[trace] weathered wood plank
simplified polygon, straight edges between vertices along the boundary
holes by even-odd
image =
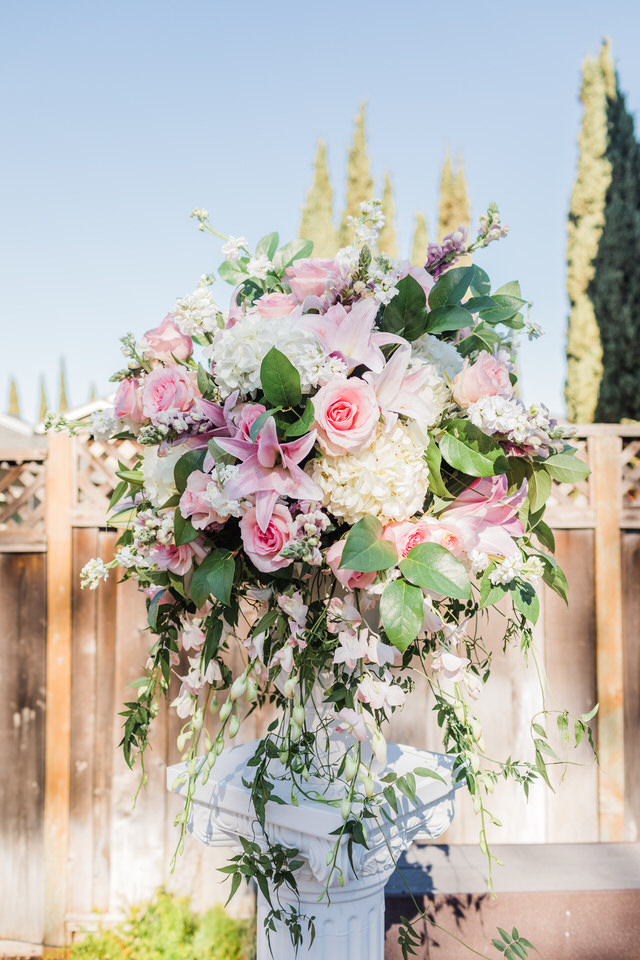
[[[593,472],[592,484],[596,517],[595,540],[595,573],[596,648],[598,699],[600,705],[598,717],[598,746],[600,757],[599,791],[600,821],[600,839],[606,841],[622,840],[624,836],[624,738],[621,541],[620,532],[620,469],[622,442],[619,435],[593,437],[589,443],[590,460]]]
[[[624,739],[625,761],[625,839],[635,841],[640,838],[640,635],[638,628],[640,621],[640,533],[628,532],[622,536],[622,566],[624,609]]]
[[[92,909],[93,793],[94,742],[96,731],[95,703],[96,663],[97,591],[80,588],[80,572],[85,563],[98,555],[98,536],[95,530],[73,531],[73,564],[71,585],[73,628],[71,674],[71,702],[69,848],[67,881],[68,887],[65,913],[89,913]]]
[[[61,434],[50,435],[46,477],[47,583],[46,730],[45,805],[44,809],[45,919],[44,935],[47,943],[62,944],[64,937],[64,918],[67,896],[66,871],[67,866],[69,819],[71,673],[71,593],[69,589],[72,566],[72,548],[70,514],[73,491],[73,441]]]
[[[0,731],[0,743],[3,773],[0,784],[0,934],[4,937],[42,942],[44,914],[43,828],[45,736],[45,707],[46,573],[45,558],[41,555],[0,555]]]
[[[555,530],[556,558],[566,575],[569,586],[569,606],[547,587],[544,592],[545,665],[549,683],[548,704],[550,709],[568,709],[575,715],[588,712],[596,703],[594,572],[593,531]],[[586,740],[577,751],[571,749],[569,759],[583,765],[569,767],[562,784],[560,767],[550,775],[557,793],[547,793],[548,830],[546,839],[550,842],[596,842],[599,834],[598,799],[598,770]],[[552,715],[544,725],[559,756],[563,756],[562,744],[556,735],[557,723]],[[575,814],[579,800],[579,816]]]

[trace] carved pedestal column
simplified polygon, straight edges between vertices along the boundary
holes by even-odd
[[[304,915],[314,917],[316,936],[312,947],[305,946],[303,955],[310,960],[384,960],[384,887],[395,867],[395,862],[419,832],[422,837],[435,838],[445,830],[453,818],[455,786],[451,778],[452,759],[446,756],[389,743],[387,770],[400,776],[420,767],[428,767],[443,779],[417,777],[418,806],[399,794],[397,814],[387,807],[391,820],[366,820],[368,849],[354,844],[352,851],[353,868],[344,841],[341,845],[329,889],[330,903],[318,901],[331,872],[327,860],[336,838],[329,835],[342,824],[340,809],[300,799],[297,806],[290,805],[287,783],[276,782],[276,789],[284,804],[268,803],[265,827],[271,842],[297,848],[304,865],[296,872],[300,900],[286,888],[279,888],[280,907],[291,906]],[[234,846],[240,836],[259,842],[264,837],[250,804],[250,792],[242,782],[252,780],[252,767],[246,766],[258,743],[254,742],[230,748],[221,754],[206,784],[197,783],[187,826],[196,838],[209,845]],[[295,953],[288,931],[283,924],[270,934],[270,952],[264,922],[269,909],[261,893],[258,897],[258,960],[293,960]],[[168,769],[168,785],[173,784],[186,765],[178,764]],[[182,784],[175,792],[182,793],[185,788]],[[341,873],[344,885],[337,884]]]

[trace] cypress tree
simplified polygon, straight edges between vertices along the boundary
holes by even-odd
[[[384,252],[393,258],[397,258],[398,254],[398,250],[395,226],[395,206],[393,198],[392,187],[390,175],[386,172],[384,182],[381,211],[385,217],[385,224],[380,233],[378,243],[379,250]]]
[[[461,154],[459,156],[457,166],[454,172],[450,151],[447,151],[441,174],[438,228],[438,243],[442,240],[444,236],[456,231],[462,225],[468,228],[470,221],[470,213],[468,195]]]
[[[364,101],[355,119],[355,126],[353,142],[348,154],[347,173],[346,206],[342,216],[339,234],[339,242],[342,247],[352,240],[352,229],[347,222],[347,216],[360,217],[360,204],[373,198],[373,183],[367,149],[366,134],[366,107]]]
[[[568,368],[565,395],[570,419],[580,422],[617,422],[623,419],[640,419],[640,158],[640,147],[635,137],[633,120],[627,109],[614,66],[609,41],[604,41],[596,59],[588,57],[584,64],[581,94],[584,110],[579,140],[579,156],[576,182],[572,193],[568,227],[568,291],[570,303],[567,349]]]
[[[40,398],[39,405],[38,422],[42,422],[44,419],[49,408],[48,400],[47,397],[44,376],[40,375]]]
[[[415,216],[415,227],[412,246],[411,259],[412,264],[423,267],[426,261],[428,242],[427,222],[424,213],[418,212]]]
[[[10,381],[8,414],[17,418],[20,418],[20,407],[17,386],[15,379],[12,377]]]
[[[300,230],[300,237],[314,241],[314,256],[321,257],[330,257],[334,256],[338,248],[337,232],[333,222],[333,193],[328,172],[325,143],[319,139],[316,155],[313,182],[307,196],[302,212]]]
[[[69,405],[66,384],[66,375],[64,359],[61,359],[60,364],[59,396],[58,403],[58,413],[66,413],[69,409]]]
[[[569,419],[576,422],[592,422],[595,415],[603,369],[602,345],[593,302],[588,292],[595,273],[594,264],[605,222],[605,203],[608,189],[612,181],[612,169],[608,156],[607,101],[616,94],[616,80],[608,44],[604,44],[597,58],[587,57],[584,63],[580,96],[584,110],[578,142],[579,150],[576,179],[571,195],[568,222],[567,266],[567,287],[570,305],[567,344],[567,377],[565,395]]]

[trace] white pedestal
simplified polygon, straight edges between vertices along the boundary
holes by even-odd
[[[342,842],[337,861],[344,878],[344,887],[339,887],[337,870],[331,877],[330,904],[318,902],[330,872],[326,857],[336,841],[329,834],[342,825],[340,810],[300,798],[298,806],[290,805],[287,784],[277,784],[277,791],[286,804],[268,803],[266,811],[266,830],[271,841],[299,849],[304,865],[296,874],[301,902],[284,887],[278,892],[282,906],[292,905],[300,912],[315,917],[316,938],[310,949],[306,945],[301,955],[310,960],[384,960],[384,886],[394,870],[396,861],[418,833],[424,838],[437,838],[448,826],[453,818],[455,788],[451,777],[452,757],[389,743],[387,769],[401,776],[419,767],[431,767],[445,780],[417,777],[418,807],[398,793],[398,814],[387,808],[393,822],[366,820],[368,849],[354,844],[352,854],[355,874],[348,859],[346,842]],[[256,741],[227,749],[221,754],[206,784],[197,783],[190,810],[188,828],[205,845],[235,846],[240,836],[259,842],[263,835],[250,805],[250,793],[241,780],[251,781],[253,768],[246,766],[256,748]],[[258,898],[258,960],[293,960],[295,952],[285,927],[271,934],[271,954],[263,925],[269,907],[259,893]],[[169,787],[186,765],[178,763],[167,770]],[[184,783],[175,792],[184,794]]]

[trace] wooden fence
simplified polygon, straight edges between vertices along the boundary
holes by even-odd
[[[128,462],[135,455],[134,447],[52,435],[45,449],[0,451],[0,757],[3,773],[0,785],[0,890],[0,938],[62,945],[79,926],[95,921],[96,911],[113,917],[163,884],[190,896],[197,908],[222,898],[217,869],[225,855],[191,842],[172,875],[168,867],[176,840],[173,819],[179,807],[164,785],[166,765],[178,759],[175,743],[178,724],[170,712],[162,713],[153,736],[148,785],[132,808],[138,775],[126,769],[119,752],[119,706],[144,663],[148,638],[144,605],[132,582],[118,585],[113,578],[96,592],[79,590],[79,571],[90,557],[110,557],[116,537],[102,526],[117,457]],[[593,425],[578,429],[580,453],[592,466],[592,477],[577,486],[555,485],[547,517],[556,534],[557,557],[570,582],[571,611],[553,594],[545,590],[536,637],[539,667],[550,675],[549,703],[584,713],[599,699],[600,711],[595,726],[602,765],[591,764],[584,746],[577,752],[586,765],[572,767],[555,795],[539,786],[527,802],[511,785],[496,789],[493,811],[504,826],[490,830],[495,843],[637,840],[640,815],[640,636],[640,427]],[[528,719],[541,703],[535,668],[525,669],[517,649],[496,658],[492,686],[478,706],[491,754],[532,757]],[[407,708],[393,720],[392,738],[437,750],[438,740],[425,687],[419,684]],[[459,799],[455,821],[444,839],[450,843],[474,843],[479,828],[468,801]],[[247,738],[258,735],[267,719],[259,716],[241,729]],[[488,622],[487,635],[497,640],[496,623]]]

